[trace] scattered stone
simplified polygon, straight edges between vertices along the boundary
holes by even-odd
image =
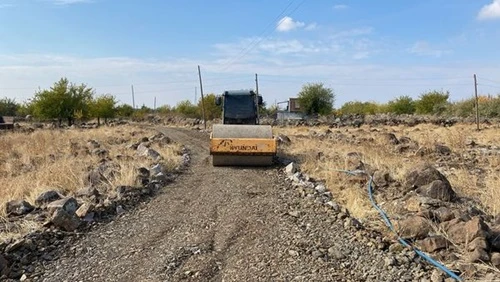
[[[429,222],[425,218],[418,216],[411,216],[403,220],[396,221],[398,227],[397,228],[400,235],[405,238],[413,238],[417,239],[424,238],[429,234],[430,228]]]
[[[456,194],[451,187],[450,183],[447,181],[445,182],[441,180],[435,180],[429,184],[421,186],[415,191],[423,196],[447,202],[454,200],[456,198]]]
[[[436,236],[428,237],[422,240],[418,241],[419,246],[421,247],[422,251],[430,253],[432,253],[439,250],[448,248],[449,244],[449,242],[443,236],[437,235]]]
[[[80,197],[86,197],[99,196],[99,192],[95,187],[91,186],[87,186],[85,187],[80,189],[75,192],[75,196]]]
[[[278,144],[288,145],[291,144],[291,141],[289,137],[285,135],[281,134],[279,134],[276,138],[278,142]]]
[[[495,252],[491,254],[491,256],[490,260],[493,266],[494,266],[500,269],[500,253],[496,252]]]
[[[75,214],[80,218],[84,218],[95,209],[95,205],[91,204],[92,203],[85,202],[76,210]]]
[[[397,263],[396,259],[394,257],[390,256],[384,259],[385,265],[387,267],[395,266]]]
[[[53,190],[49,190],[42,193],[36,198],[35,203],[38,206],[40,206],[51,203],[52,202],[58,200],[62,198],[62,195],[57,191]]]
[[[452,150],[447,146],[440,144],[436,144],[435,146],[435,150],[437,154],[442,155],[450,155],[452,152]]]
[[[162,172],[166,171],[163,166],[164,165],[158,164],[157,164],[153,166],[150,170],[151,175],[156,175],[160,173],[164,173]]]
[[[24,200],[14,200],[6,203],[6,211],[7,215],[20,216],[27,214],[33,211],[35,209],[34,208],[31,204]]]
[[[482,249],[478,248],[480,249],[476,249],[473,251],[468,253],[466,257],[466,261],[472,263],[488,262],[490,259],[488,252],[486,250]]]
[[[473,240],[479,237],[486,238],[488,227],[483,221],[480,217],[476,217],[466,222],[462,222],[460,221],[455,224],[452,223],[447,225],[448,226],[447,231],[448,236],[453,243],[457,244],[461,244],[474,241]]]
[[[373,181],[376,187],[387,187],[394,181],[390,175],[390,173],[389,172],[377,170],[373,175],[373,177],[372,175]]]
[[[92,149],[92,154],[101,158],[104,158],[108,156],[109,155],[109,151],[107,149],[101,148],[97,148],[93,150]]]
[[[455,218],[455,215],[452,210],[446,207],[439,207],[433,211],[434,218],[439,222],[445,222],[451,220]]]
[[[95,140],[90,140],[87,142],[87,146],[93,149],[101,148],[99,147],[101,146],[99,142]]]
[[[296,173],[298,170],[298,166],[293,162],[291,163],[285,167],[285,171],[288,175],[292,175]]]
[[[445,275],[441,270],[435,269],[432,271],[431,278],[431,282],[443,282],[444,278],[445,278]]]
[[[4,275],[8,275],[9,273],[9,264],[7,260],[6,260],[2,254],[0,254],[0,277]]]
[[[121,205],[119,205],[116,207],[116,211],[117,215],[120,215],[125,213],[125,211]]]
[[[79,206],[77,200],[72,197],[68,197],[49,203],[47,207],[49,210],[53,211],[57,209],[61,209],[70,214],[74,214],[77,210]]]
[[[24,246],[26,241],[23,239],[19,239],[10,244],[5,248],[5,252],[8,253],[14,252],[15,251],[23,247]]]
[[[69,232],[71,232],[75,230],[80,226],[81,222],[80,218],[77,217],[76,214],[67,212],[67,211],[61,208],[57,208],[54,212],[51,219],[51,223],[55,226]]]
[[[293,217],[298,218],[300,214],[299,213],[298,211],[292,211],[287,213],[289,214],[289,215]]]
[[[487,250],[488,248],[488,244],[486,238],[482,237],[478,237],[471,241],[467,246],[467,250],[470,251],[472,251],[478,249],[482,249]]]
[[[400,142],[397,138],[395,134],[391,133],[385,133],[383,136],[386,141],[390,144],[394,145],[398,145]]]
[[[430,164],[424,164],[415,167],[409,171],[406,175],[406,185],[414,189],[423,186],[430,184],[436,180],[440,180],[451,189],[451,185],[446,177]]]
[[[320,184],[316,186],[315,189],[318,193],[322,194],[326,192],[327,191],[326,187],[322,184]]]

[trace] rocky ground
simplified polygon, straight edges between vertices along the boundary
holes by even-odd
[[[381,234],[364,228],[361,223],[349,215],[349,211],[339,206],[322,184],[315,182],[307,176],[281,165],[261,169],[212,167],[208,155],[208,134],[197,130],[164,128],[160,131],[170,138],[185,145],[191,152],[191,165],[187,171],[148,202],[122,214],[112,222],[98,225],[81,232],[65,232],[54,228],[48,236],[4,244],[4,252],[0,259],[0,269],[6,265],[13,256],[20,256],[21,274],[19,278],[24,281],[276,281],[443,281],[446,277],[425,263],[410,250],[390,251],[390,247]],[[34,253],[41,255],[31,260]]]

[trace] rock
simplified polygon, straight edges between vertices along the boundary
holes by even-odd
[[[376,187],[387,187],[393,180],[389,172],[377,170],[373,175],[373,177],[372,175],[373,181]]]
[[[84,218],[95,209],[95,205],[94,205],[90,203],[85,202],[76,210],[75,214],[80,218]]]
[[[27,280],[29,278],[25,275],[27,274],[23,274],[20,278],[19,281],[23,282]]]
[[[435,269],[432,271],[431,278],[431,282],[443,282],[444,278],[445,278],[445,274],[441,271],[437,269]]]
[[[108,156],[109,155],[109,151],[107,149],[101,148],[97,148],[93,150],[92,149],[92,154],[99,157],[100,158],[104,158]]]
[[[87,142],[87,146],[93,149],[101,148],[100,147],[100,143],[98,141],[94,140],[90,140]]]
[[[51,219],[51,223],[55,226],[69,232],[76,230],[80,225],[81,224],[81,220],[74,213],[70,213],[61,208],[57,208],[54,212]]]
[[[449,221],[452,223],[447,225],[447,232],[448,236],[453,243],[457,244],[461,244],[471,242],[476,238],[480,237],[481,238],[486,238],[487,233],[489,228],[483,221],[480,217],[475,217],[470,220],[466,222],[457,222]]]
[[[292,211],[287,213],[289,214],[289,215],[293,217],[298,218],[300,214],[299,213],[298,211]]]
[[[47,207],[50,211],[53,211],[57,209],[61,209],[70,214],[74,214],[77,210],[79,206],[78,203],[75,198],[71,197],[67,197],[50,203]]]
[[[494,253],[492,253],[491,256],[490,260],[493,266],[498,267],[496,268],[500,268],[500,253],[496,252]]]
[[[417,191],[422,195],[436,199],[446,201],[450,201],[454,199],[456,195],[452,188],[450,183],[447,178],[431,165],[427,164],[423,164],[413,168],[406,175],[406,187],[413,189],[418,189]]]
[[[439,250],[448,248],[449,243],[443,236],[437,235],[436,236],[428,237],[422,240],[418,241],[419,246],[421,247],[422,251],[430,253],[434,252]]]
[[[352,170],[363,169],[364,165],[362,161],[363,156],[361,153],[357,152],[350,152],[346,154],[346,157],[345,162],[346,162],[345,166],[347,170]]]
[[[291,144],[291,141],[289,137],[285,135],[281,134],[279,134],[276,138],[278,142],[278,144],[288,145]]]
[[[141,190],[137,188],[132,186],[130,186],[121,185],[116,187],[116,190],[118,198],[122,199],[127,197],[136,195],[140,194]]]
[[[385,133],[383,136],[384,138],[389,144],[394,145],[398,145],[400,142],[397,138],[395,134],[391,133]]]
[[[125,211],[121,205],[119,205],[116,207],[116,211],[117,215],[120,215],[125,213]]]
[[[10,253],[15,251],[25,246],[26,240],[24,239],[19,239],[15,241],[14,242],[9,244],[5,249],[6,254],[7,253]]]
[[[340,212],[340,207],[337,203],[332,201],[329,201],[325,203],[327,206],[331,207],[332,210],[336,212]]]
[[[395,258],[391,256],[384,258],[384,261],[386,267],[397,265],[396,264],[397,262]]]
[[[316,186],[315,189],[318,193],[322,194],[326,192],[327,190],[325,186],[321,184],[320,184]]]
[[[475,249],[474,251],[470,252],[466,255],[466,261],[472,263],[488,262],[490,259],[489,255],[486,250],[482,249]]]
[[[35,209],[34,208],[31,204],[26,201],[22,200],[14,200],[6,203],[6,214],[8,215],[21,216],[29,213],[33,211]]]
[[[293,162],[291,163],[285,167],[285,171],[288,175],[292,175],[296,173],[298,170],[298,166]]]
[[[486,238],[482,237],[478,237],[471,241],[467,246],[467,250],[470,251],[472,251],[476,249],[482,249],[487,250],[488,248],[488,244]]]
[[[78,190],[75,192],[75,196],[80,197],[86,197],[99,196],[99,192],[95,187],[91,186],[87,186]]]
[[[418,239],[423,238],[427,236],[430,230],[430,226],[428,221],[424,218],[419,216],[411,216],[403,220],[396,221],[398,231],[401,236],[405,238],[414,238]]]
[[[156,175],[160,173],[164,173],[166,171],[162,164],[157,164],[153,166],[150,170],[151,175]]]
[[[0,277],[4,275],[8,275],[10,270],[9,268],[9,264],[7,260],[6,260],[2,254],[0,254]]]
[[[50,190],[42,193],[36,198],[35,203],[37,206],[41,206],[60,199],[62,198],[62,195],[58,192],[54,190]]]
[[[452,153],[451,149],[447,146],[440,144],[436,144],[435,147],[435,152],[440,155],[450,155]]]
[[[455,215],[452,210],[446,207],[439,207],[433,211],[434,218],[439,222],[445,222],[451,220],[455,218]]]
[[[447,202],[454,200],[456,196],[456,194],[451,187],[450,182],[444,182],[441,180],[435,180],[429,184],[420,187],[415,191],[423,196]]]
[[[150,148],[148,148],[141,156],[147,157],[155,161],[159,161],[157,160],[161,159],[161,155],[155,150]]]

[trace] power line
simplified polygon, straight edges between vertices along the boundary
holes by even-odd
[[[256,42],[252,44],[250,44],[247,48],[243,50],[245,52],[244,53],[232,60],[222,68],[222,70],[226,70],[235,62],[241,59],[242,58],[261,43],[264,40],[268,39],[270,35],[271,34],[276,30],[274,29],[273,28],[272,32],[265,37],[262,37],[262,36],[264,32],[260,35],[260,39]],[[278,15],[274,21],[275,24],[277,18],[278,20],[286,11],[291,5],[294,1],[290,1],[292,2]],[[291,15],[300,8],[301,5],[305,3],[306,0],[304,0],[299,3],[299,5],[294,8],[289,14],[290,15]],[[272,23],[270,23],[267,28],[266,26],[265,32],[268,28],[268,27],[272,25]]]
[[[498,81],[493,80],[486,78],[482,77],[478,77],[479,79],[490,82],[495,83],[496,83],[500,84],[500,82]]]

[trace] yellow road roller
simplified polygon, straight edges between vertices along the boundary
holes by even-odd
[[[213,125],[212,131],[210,137],[210,155],[212,155],[212,160],[213,166],[268,166],[273,164],[273,159],[277,152],[277,141],[273,135],[271,125],[259,125],[259,106],[263,104],[262,96],[258,95],[253,90],[233,90],[231,91],[225,91],[223,94],[216,97],[216,104],[222,107],[222,123]]]

